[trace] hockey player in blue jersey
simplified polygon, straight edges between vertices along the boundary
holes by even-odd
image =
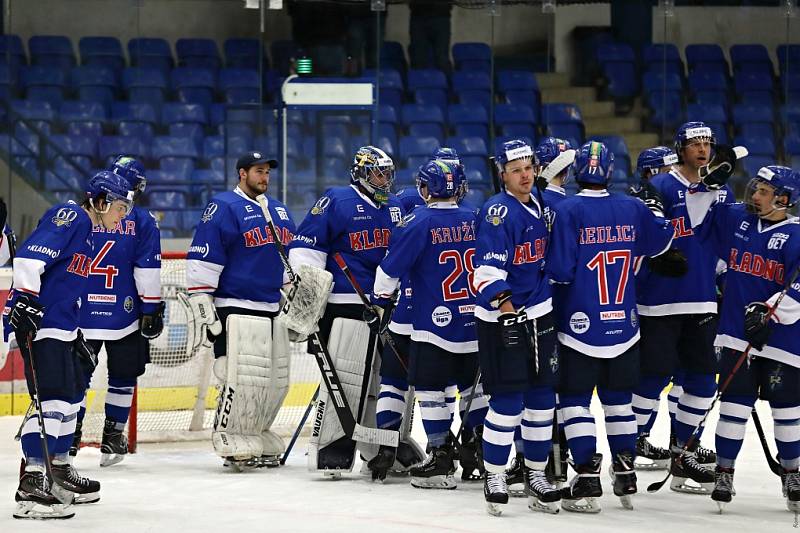
[[[545,212],[549,225],[552,226],[558,204],[566,198],[566,193],[564,186],[569,180],[574,160],[574,152],[568,140],[551,137],[545,137],[536,148],[536,156],[540,166],[539,175],[546,176],[547,186],[542,192],[542,196],[545,206]]]
[[[455,471],[454,450],[450,432],[451,416],[444,396],[449,383],[456,382],[463,396],[472,394],[471,389],[478,366],[477,347],[474,325],[474,292],[471,284],[472,260],[475,250],[475,212],[456,203],[463,186],[464,176],[451,161],[435,159],[421,166],[418,177],[427,206],[418,208],[404,218],[400,225],[393,230],[391,243],[386,256],[377,269],[372,301],[379,306],[386,306],[402,279],[408,279],[412,288],[411,306],[413,310],[408,372],[408,382],[415,387],[430,451],[425,461],[410,470],[412,486],[422,488],[452,489],[457,487],[452,475]],[[465,433],[479,433],[486,409],[470,409],[464,428]]]
[[[603,143],[589,142],[581,147],[575,163],[575,177],[581,192],[561,203],[553,228],[546,269],[554,283],[561,373],[559,396],[566,434],[577,474],[568,487],[561,489],[562,508],[578,512],[599,512],[596,500],[603,492],[599,479],[602,455],[596,452],[595,422],[589,408],[595,386],[605,413],[606,430],[612,457],[613,489],[625,507],[632,508],[629,497],[637,492],[636,477],[633,466],[637,428],[631,405],[631,394],[639,380],[639,325],[633,276],[633,260],[637,255],[656,256],[667,251],[672,240],[672,228],[668,221],[653,213],[641,202],[627,196],[609,194],[606,189],[613,170],[613,155]],[[658,215],[657,197],[647,199]]]
[[[329,271],[333,276],[334,283],[324,315],[319,323],[319,337],[327,345],[336,367],[359,369],[351,373],[340,373],[356,421],[374,417],[378,381],[375,376],[377,336],[364,321],[364,304],[334,259],[335,254],[339,253],[367,295],[372,291],[376,269],[385,255],[393,227],[400,222],[403,212],[400,202],[390,192],[394,177],[394,162],[384,151],[372,146],[363,146],[355,153],[351,168],[349,186],[332,187],[326,190],[300,224],[289,250],[289,260],[294,268],[307,264]],[[308,468],[335,477],[352,470],[355,458],[355,441],[343,433],[335,412],[326,408],[328,401],[327,391],[321,388],[316,417],[317,422],[309,444]],[[359,446],[362,457],[369,461],[377,454],[378,446]]]
[[[715,344],[722,348],[719,373],[721,385],[734,374],[720,398],[720,414],[716,429],[717,456],[714,489],[711,496],[721,508],[735,496],[733,484],[735,464],[743,443],[747,423],[756,398],[768,401],[772,411],[783,493],[790,511],[800,512],[800,345],[800,284],[797,280],[800,267],[800,219],[787,213],[800,202],[800,175],[790,168],[772,165],[762,167],[745,189],[745,204],[725,204],[716,193],[732,172],[735,157],[724,154],[712,161],[702,182],[694,186],[687,200],[688,214],[701,242],[728,261],[726,287]],[[736,371],[735,366],[746,353],[750,357]]]
[[[505,471],[517,427],[521,424],[526,467],[526,486],[530,509],[553,512],[560,493],[547,480],[544,471],[551,445],[558,363],[550,287],[543,269],[544,259],[548,242],[548,232],[540,202],[531,192],[534,185],[536,159],[532,148],[521,139],[504,142],[495,159],[504,190],[487,200],[479,214],[478,238],[474,260],[474,285],[477,290],[475,312],[484,392],[490,395],[490,408],[485,420],[482,450],[487,476],[483,487],[488,513],[498,515],[508,499]]]
[[[130,411],[137,378],[142,375],[149,360],[149,340],[157,337],[163,328],[164,305],[161,301],[160,266],[160,233],[156,220],[147,209],[135,206],[129,215],[115,227],[109,230],[99,225],[93,227],[95,255],[90,268],[86,295],[82,304],[80,325],[85,337],[97,355],[105,344],[108,363],[108,389],[105,400],[105,420],[101,445],[101,466],[108,466],[121,461],[128,450],[128,444],[124,432]],[[122,156],[116,159],[109,170],[127,180],[136,202],[146,186],[144,167],[133,158]],[[85,413],[85,397],[78,414],[74,441],[69,454],[74,457],[79,450],[82,423]],[[86,376],[87,385],[91,380],[91,371]]]
[[[239,182],[234,190],[215,195],[207,205],[198,223],[187,256],[188,317],[189,337],[186,356],[192,356],[207,337],[214,343],[214,372],[222,386],[212,434],[212,442],[216,453],[235,469],[254,466],[277,465],[285,448],[282,440],[270,427],[288,391],[289,334],[276,318],[280,309],[281,289],[288,280],[275,243],[270,219],[283,246],[288,245],[295,231],[295,225],[285,205],[267,194],[271,169],[278,167],[276,161],[256,151],[243,154],[237,161]]]
[[[662,198],[665,217],[671,221],[674,229],[673,247],[682,252],[688,262],[689,272],[683,277],[674,277],[671,266],[660,259],[644,261],[637,277],[638,310],[641,318],[641,381],[637,389],[637,417],[643,422],[637,444],[642,453],[647,446],[642,437],[647,433],[651,414],[661,392],[679,368],[683,374],[682,393],[678,401],[673,427],[672,455],[677,454],[689,437],[716,393],[717,358],[713,344],[717,326],[716,256],[710,248],[701,244],[689,226],[685,199],[690,186],[699,181],[698,169],[707,164],[712,156],[715,142],[712,130],[702,122],[689,122],[679,128],[675,137],[675,150],[679,159],[668,172],[652,176],[643,187],[653,187]],[[670,488],[675,491],[707,494],[713,481],[713,472],[702,466],[701,460],[714,462],[713,454],[697,449],[696,444],[680,462],[671,461],[672,477]],[[717,192],[721,202],[732,202],[733,194],[729,188],[722,187]]]
[[[133,207],[133,195],[124,179],[104,170],[91,178],[85,188],[86,198],[80,205],[71,202],[55,205],[46,212],[29,238],[20,246],[14,259],[12,292],[4,310],[5,324],[9,343],[20,346],[29,393],[38,397],[46,427],[40,428],[38,416],[29,417],[24,423],[21,434],[24,468],[15,497],[17,503],[14,518],[71,518],[75,513],[55,497],[53,483],[75,494],[75,501],[88,503],[99,500],[100,483],[81,477],[70,463],[68,454],[76,424],[76,417],[85,388],[83,364],[96,364],[96,359],[84,341],[79,329],[80,308],[94,255],[92,227],[96,225],[113,230]],[[50,463],[53,479],[49,479],[47,464]],[[46,435],[46,448],[41,436]]]

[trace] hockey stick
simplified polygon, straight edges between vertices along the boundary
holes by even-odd
[[[356,421],[351,410],[329,352],[319,337],[319,333],[315,332],[309,337],[315,348],[313,354],[321,372],[322,379],[330,395],[334,400],[334,406],[341,425],[347,437],[356,441],[397,447],[399,440],[399,432],[373,428],[363,426]],[[262,210],[273,238],[280,259],[293,285],[297,284],[298,277],[289,263],[284,247],[269,213],[264,195],[258,195],[258,202]]]
[[[279,462],[281,466],[285,464],[289,456],[309,415],[311,410],[317,399],[320,389],[319,384],[309,402],[305,411],[299,423],[294,432],[288,445]]]
[[[780,463],[772,456],[770,448],[766,438],[765,433],[758,414],[754,405],[751,412],[753,420],[766,460],[771,471],[776,475],[781,476],[783,469]]]
[[[476,394],[475,390],[477,387],[481,377],[481,372],[480,367],[476,373],[476,374],[471,387],[471,393],[469,397],[465,406],[464,415],[461,419],[459,427],[457,432],[455,435],[455,442],[460,442],[460,438],[465,426],[471,408],[472,402]]]
[[[674,458],[671,463],[680,461],[690,447],[694,444],[698,437],[700,431],[704,426],[707,419],[713,408],[727,389],[736,373],[745,361],[749,358],[749,354],[753,347],[749,342],[723,383],[718,387],[718,391],[709,407],[700,422],[694,429],[690,437],[679,452],[678,457]],[[796,280],[800,274],[800,267],[798,267],[779,295],[774,304],[770,309],[765,319],[767,324],[774,314],[789,289]],[[658,492],[672,475],[672,468],[670,467],[667,474],[663,480],[651,484],[646,488],[649,493]]]
[[[495,194],[501,193],[502,189],[497,167],[495,157],[489,157],[490,168],[491,172],[492,183]]]
[[[32,346],[33,333],[28,333],[25,339],[25,344],[29,357],[33,387],[32,398],[35,407],[39,425],[40,440],[44,457],[45,471],[45,477],[50,486],[50,491],[55,498],[65,505],[70,505],[74,497],[74,493],[68,491],[57,483],[53,475],[51,461],[48,446],[41,400],[39,393],[38,375]],[[47,492],[47,487],[43,487],[43,491]]]
[[[33,401],[30,401],[27,410],[25,414],[17,432],[14,437],[14,441],[20,441],[22,432],[25,424],[28,420],[30,418],[34,403]]]

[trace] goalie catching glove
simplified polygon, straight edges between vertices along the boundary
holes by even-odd
[[[190,357],[202,344],[208,346],[216,337],[222,333],[222,324],[214,308],[211,295],[207,293],[195,293],[188,296],[180,291],[177,295],[181,303],[185,306],[187,314],[187,333],[186,356]]]

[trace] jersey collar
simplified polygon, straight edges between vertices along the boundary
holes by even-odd
[[[368,203],[373,207],[376,209],[380,209],[380,206],[376,205],[371,199],[360,191],[356,185],[352,184],[350,184],[350,186],[362,199]]]
[[[693,184],[681,174],[676,165],[672,165],[671,169],[669,173],[675,179],[683,185],[688,188],[692,186]]]
[[[566,192],[564,188],[553,184],[552,183],[548,183],[546,190],[548,190],[564,196],[566,196]]]
[[[529,196],[533,204],[536,208],[536,210],[532,209],[527,205],[519,200],[512,194],[507,191],[504,191],[505,193],[516,201],[526,210],[537,219],[541,219],[541,207],[536,197],[531,194]]]
[[[790,224],[799,224],[800,220],[798,217],[792,216],[780,222],[766,226],[766,227],[762,225],[762,221],[759,217],[757,227],[759,233],[765,233],[777,228]]]
[[[606,189],[601,190],[583,189],[577,193],[578,196],[591,197],[605,197],[610,195]]]
[[[460,206],[454,201],[450,202],[434,202],[428,205],[429,208],[436,209],[456,209]]]
[[[237,185],[233,191],[234,193],[251,202],[255,204],[255,205],[259,205],[257,201],[251,198]],[[269,204],[269,200],[268,196],[265,194],[263,195],[267,203],[268,206]]]

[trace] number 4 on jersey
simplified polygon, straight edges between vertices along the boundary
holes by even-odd
[[[104,267],[99,266],[114,245],[116,241],[106,241],[91,263],[89,273],[91,275],[101,275],[105,277],[105,282],[104,287],[107,289],[113,289],[114,283],[114,278],[119,274],[119,270],[113,265],[108,265]]]

